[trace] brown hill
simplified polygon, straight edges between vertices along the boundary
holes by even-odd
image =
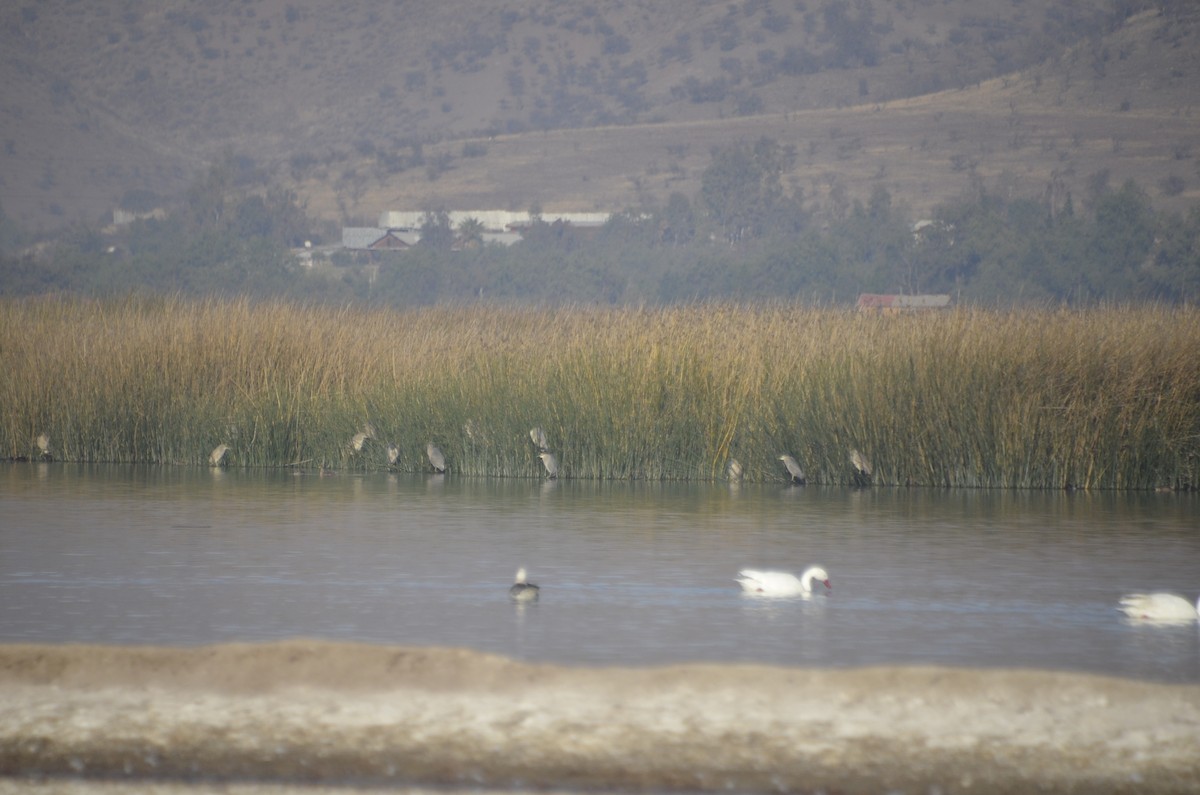
[[[795,146],[800,157],[786,183],[834,214],[881,185],[919,214],[971,187],[1083,197],[1099,183],[1134,177],[1164,206],[1183,209],[1198,197],[1200,14],[1191,3],[1175,0],[1127,17],[1141,2],[1026,0],[1008,5],[975,0],[816,0],[527,2],[454,0],[433,4],[327,4],[309,0],[183,4],[132,0],[121,8],[52,1],[0,9],[0,201],[6,214],[30,228],[50,228],[70,221],[101,222],[130,191],[174,195],[221,152],[237,152],[254,171],[290,182],[323,219],[372,221],[382,210],[424,207],[607,210],[663,200],[675,189],[692,196],[714,146],[765,135]]]

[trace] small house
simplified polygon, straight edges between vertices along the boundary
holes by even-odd
[[[376,252],[393,251],[401,251],[410,248],[419,241],[419,233],[376,227],[344,227],[342,231],[342,248],[372,261]]]

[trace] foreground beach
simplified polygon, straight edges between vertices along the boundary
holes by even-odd
[[[1200,784],[1200,687],[1152,684],[1104,677],[1035,671],[910,668],[818,670],[712,665],[595,669],[529,665],[472,651],[294,641],[198,648],[0,645],[0,791],[282,792],[346,787],[512,789],[786,792],[1196,792]]]

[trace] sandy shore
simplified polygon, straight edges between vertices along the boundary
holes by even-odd
[[[814,670],[756,666],[690,665],[639,669],[536,666],[466,650],[388,647],[294,641],[274,644],[172,648],[0,645],[0,793],[30,789],[61,792],[156,791],[288,792],[303,784],[305,793],[350,786],[398,788],[625,789],[652,791],[990,793],[1061,792],[1200,793],[1200,687],[1153,684],[1103,677],[1034,671],[897,668]]]

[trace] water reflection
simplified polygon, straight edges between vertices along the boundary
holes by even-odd
[[[471,479],[452,475],[348,474],[326,477],[235,470],[85,466],[37,462],[0,467],[0,640],[186,644],[308,636],[394,644],[465,646],[539,661],[575,664],[652,664],[698,660],[829,666],[899,663],[1069,668],[1181,681],[1200,681],[1200,628],[1148,627],[1126,620],[1116,608],[1122,593],[1167,589],[1189,595],[1200,587],[1200,537],[1194,496],[875,489],[850,490],[757,485],[605,483],[534,479]],[[756,599],[742,594],[733,577],[744,567],[800,571],[815,561],[827,567],[835,590],[809,599]],[[527,565],[542,589],[540,602],[514,606],[507,596],[517,567]]]

